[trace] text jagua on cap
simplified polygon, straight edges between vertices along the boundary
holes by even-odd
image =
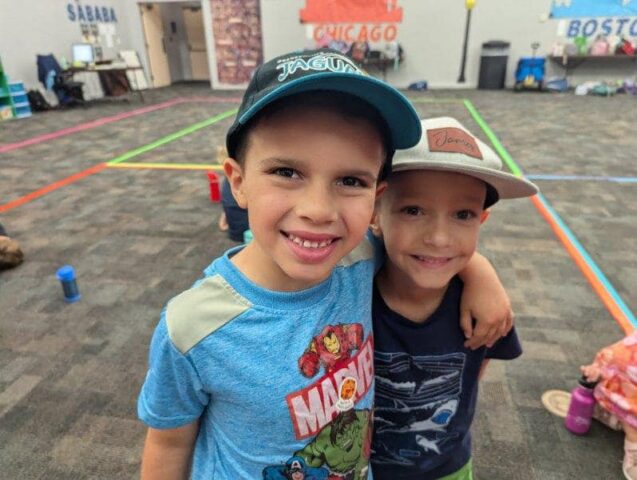
[[[347,59],[339,55],[333,54],[319,53],[307,59],[300,56],[288,58],[279,61],[276,69],[282,71],[277,78],[280,82],[284,81],[291,75],[292,75],[300,69],[304,71],[328,71],[338,73],[352,73],[364,75],[366,73]]]

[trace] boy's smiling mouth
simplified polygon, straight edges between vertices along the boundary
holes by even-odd
[[[417,260],[425,266],[434,268],[441,267],[447,265],[452,259],[452,257],[438,257],[426,256],[412,255],[413,258]]]
[[[297,231],[293,233],[282,231],[282,233],[286,239],[289,247],[298,260],[304,263],[313,264],[319,264],[328,259],[336,249],[341,237],[331,235]]]
[[[288,239],[294,243],[305,248],[311,248],[315,249],[322,248],[329,246],[335,239],[334,237],[330,238],[325,238],[320,240],[303,238],[299,236],[289,233],[284,233]]]

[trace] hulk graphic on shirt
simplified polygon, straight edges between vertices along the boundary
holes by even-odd
[[[357,410],[352,409],[338,414],[332,422],[324,427],[313,440],[301,450],[295,453],[306,461],[308,466],[315,467],[327,467],[330,471],[330,479],[336,479],[359,480],[367,478],[372,429],[371,425],[372,417],[369,409]]]

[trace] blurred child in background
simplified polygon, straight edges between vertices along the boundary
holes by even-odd
[[[623,470],[626,480],[637,480],[637,330],[616,343],[601,349],[597,354],[592,364],[581,367],[582,372],[589,381],[599,381],[594,392],[598,404],[621,422],[625,434]]]

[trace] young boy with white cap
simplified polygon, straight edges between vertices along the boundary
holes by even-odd
[[[479,229],[488,214],[487,209],[500,199],[530,196],[538,191],[534,184],[502,171],[502,163],[497,154],[452,118],[434,118],[422,121],[423,134],[420,141],[414,148],[396,153],[387,189],[380,200],[373,226],[374,233],[383,239],[388,258],[375,278],[373,313],[376,383],[372,461],[373,473],[376,480],[428,479],[467,480],[472,478],[470,428],[475,408],[480,374],[488,359],[514,359],[522,353],[516,333],[512,330],[492,346],[471,350],[464,346],[465,338],[459,324],[460,306],[463,284],[458,275],[476,251]]]

